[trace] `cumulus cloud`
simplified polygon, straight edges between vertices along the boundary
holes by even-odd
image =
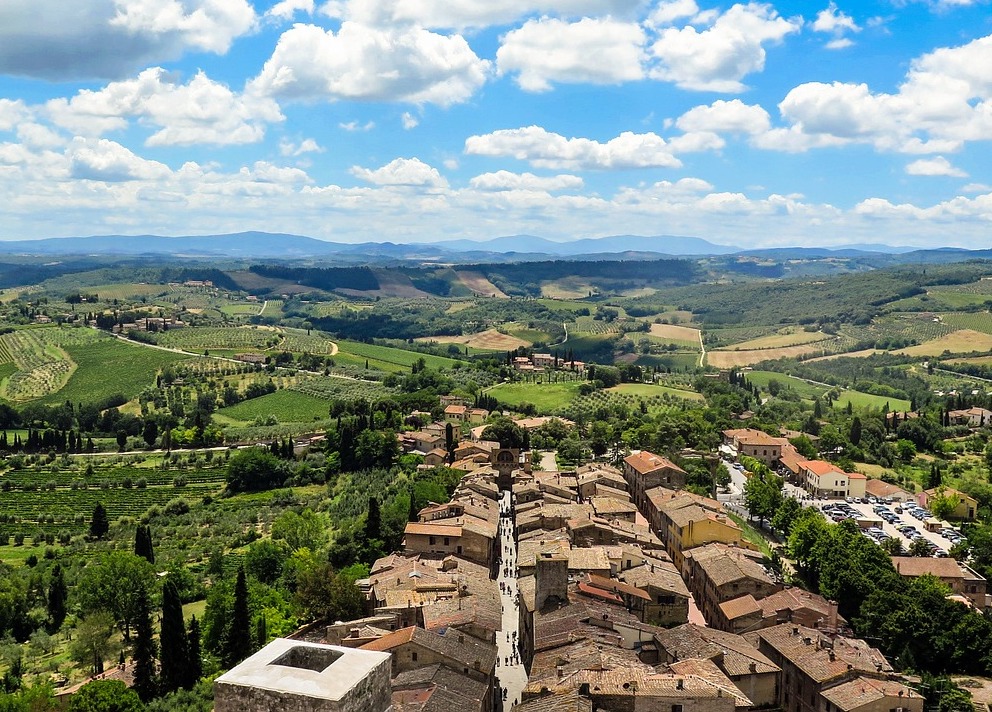
[[[366,182],[379,186],[393,186],[427,188],[446,188],[448,184],[445,178],[434,168],[416,158],[397,158],[380,168],[373,170],[356,166],[352,167],[351,172],[354,176]]]
[[[62,80],[83,77],[119,77],[149,63],[176,58],[189,51],[226,52],[235,39],[253,30],[257,16],[248,0],[76,0],[70,2],[37,2],[33,0],[4,0],[0,5],[0,73]]]
[[[29,110],[22,100],[13,100],[4,98],[0,98],[0,131],[10,131],[28,118],[30,114]]]
[[[308,138],[303,140],[298,144],[290,141],[284,140],[280,142],[280,151],[281,155],[291,157],[297,157],[307,153],[323,153],[325,149],[318,144],[313,138]]]
[[[499,130],[489,134],[470,136],[465,143],[465,154],[508,157],[526,161],[538,168],[581,170],[629,169],[655,167],[680,167],[681,163],[664,139],[653,133],[639,134],[625,132],[605,143],[585,138],[567,138],[538,126]]]
[[[401,121],[402,125],[405,130],[411,130],[419,125],[419,120],[409,112],[404,112],[401,117]]]
[[[645,33],[637,23],[615,21],[609,18],[584,18],[576,23],[546,17],[526,22],[523,26],[506,34],[496,56],[499,75],[515,73],[518,84],[526,91],[545,91],[551,88],[551,84],[565,82],[576,83],[613,84],[641,79],[643,75]]]
[[[272,18],[283,21],[291,21],[298,11],[312,16],[315,8],[314,0],[282,0],[269,9],[264,15],[268,18]]]
[[[658,3],[649,15],[645,24],[655,28],[669,25],[682,18],[690,18],[699,14],[699,8],[695,0],[666,0]]]
[[[746,5],[736,4],[715,18],[710,26],[700,31],[690,24],[681,28],[669,27],[661,30],[657,39],[649,49],[659,63],[650,73],[654,78],[675,83],[683,89],[727,92],[739,92],[745,88],[741,80],[749,74],[763,70],[766,57],[765,45],[780,42],[788,35],[800,31],[801,18],[787,19],[780,16],[772,6],[766,4],[750,3]]]
[[[631,17],[644,5],[644,0],[502,0],[498,2],[491,0],[450,0],[446,2],[433,0],[332,0],[321,5],[320,11],[327,16],[377,26],[421,26],[434,29],[459,29],[503,25],[530,15],[553,15],[564,18],[577,18],[593,16]]]
[[[538,176],[531,173],[515,173],[508,171],[503,170],[495,172],[486,173],[473,177],[470,181],[471,187],[479,190],[494,191],[520,190],[553,192],[557,191],[579,189],[584,185],[582,178],[572,175],[562,174],[554,176]]]
[[[375,127],[375,123],[372,120],[362,124],[355,120],[348,122],[339,122],[338,127],[349,132],[366,132],[371,130]]]
[[[825,44],[826,49],[836,50],[843,49],[851,46],[855,43],[845,34],[860,32],[862,28],[857,24],[851,16],[838,9],[836,3],[831,2],[827,8],[819,12],[816,18],[811,24],[812,29],[817,32],[832,35],[833,38]]]
[[[169,176],[171,172],[164,164],[142,158],[123,146],[107,139],[90,139],[75,137],[66,150],[71,176],[78,179],[112,182],[157,179]]]
[[[939,49],[913,60],[906,78],[895,93],[873,92],[866,84],[813,82],[800,85],[791,90],[779,105],[782,116],[791,124],[790,131],[807,141],[807,146],[853,142],[873,144],[879,150],[913,153],[934,153],[958,150],[967,141],[992,139],[992,75],[986,69],[992,65],[992,36],[986,36],[957,47]]]
[[[273,53],[258,76],[249,83],[250,90],[261,95],[292,100],[317,100],[398,101],[419,104],[431,103],[445,106],[465,101],[485,82],[489,71],[489,62],[476,56],[465,40],[459,35],[445,36],[420,28],[378,29],[352,22],[344,22],[337,33],[311,25],[298,24],[281,36]]]
[[[943,156],[937,156],[929,159],[920,159],[910,163],[906,167],[906,173],[910,175],[923,176],[936,176],[967,177],[967,173],[960,169],[955,167]]]
[[[146,140],[148,145],[241,144],[257,142],[263,138],[266,124],[283,121],[278,105],[272,99],[248,94],[238,94],[200,72],[186,84],[176,83],[163,68],[146,69],[133,79],[112,83],[97,91],[83,90],[69,100],[57,99],[49,101],[46,108],[53,121],[60,126],[86,136],[94,136],[128,127],[128,118],[135,118],[144,124],[160,128]]]
[[[748,105],[737,98],[729,101],[718,100],[709,105],[698,106],[686,112],[676,120],[675,125],[682,130],[688,132],[707,132],[755,135],[768,131],[770,127],[770,118],[766,110],[759,105]]]

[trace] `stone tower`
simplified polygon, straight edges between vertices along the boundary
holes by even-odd
[[[557,551],[546,551],[540,553],[536,560],[535,583],[535,610],[542,610],[547,604],[566,604],[568,600],[568,557]]]

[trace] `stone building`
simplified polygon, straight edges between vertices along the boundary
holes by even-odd
[[[390,655],[383,653],[283,639],[277,639],[214,681],[214,708],[216,712],[387,712],[390,707]]]

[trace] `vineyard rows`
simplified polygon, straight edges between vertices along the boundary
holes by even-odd
[[[219,484],[225,482],[225,471],[223,467],[180,469],[173,467],[164,470],[159,468],[124,466],[126,467],[96,468],[88,476],[84,471],[59,468],[55,471],[36,470],[28,469],[7,471],[0,478],[0,484],[10,482],[15,489],[29,487],[44,488],[53,484],[58,488],[68,488],[75,484],[84,483],[88,488],[99,489],[103,483],[107,483],[113,488],[122,488],[125,481],[130,480],[132,484],[143,478],[149,486],[172,484],[176,477],[182,477],[190,484]]]
[[[170,330],[158,335],[157,340],[160,345],[192,351],[201,351],[205,349],[264,350],[281,341],[281,332],[250,327],[195,327]]]
[[[951,327],[962,329],[969,329],[992,335],[992,314],[985,312],[977,312],[973,313],[963,312],[955,312],[951,313],[941,314],[942,322]]]
[[[393,391],[387,388],[378,382],[352,380],[335,378],[308,379],[290,387],[291,390],[327,400],[334,399],[361,400],[377,400],[389,396]]]
[[[61,489],[35,492],[15,491],[3,493],[0,509],[0,539],[19,532],[30,536],[36,532],[53,533],[63,529],[78,534],[86,529],[97,502],[103,504],[111,521],[124,516],[139,517],[154,505],[163,506],[175,498],[195,499],[216,492],[218,488],[214,483],[177,488],[172,486],[149,487],[142,489],[93,489],[81,490]]]

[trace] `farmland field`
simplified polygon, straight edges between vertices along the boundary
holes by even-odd
[[[650,329],[650,334],[669,341],[692,343],[698,347],[700,334],[698,329],[676,325],[652,323]]]
[[[792,333],[781,333],[764,336],[724,347],[727,350],[741,351],[778,348],[796,346],[814,343],[834,338],[822,332],[810,332],[801,331]]]
[[[69,400],[73,402],[94,402],[119,393],[129,398],[135,397],[146,387],[154,384],[156,375],[165,365],[182,361],[190,358],[180,354],[149,348],[117,339],[106,338],[98,342],[88,345],[67,346],[66,350],[78,367],[63,389],[39,399],[44,403],[59,403]]]
[[[821,361],[833,360],[840,358],[865,358],[878,353],[883,353],[885,352],[875,349],[864,349],[864,350],[849,352],[844,352],[811,358],[804,361],[810,363]]]
[[[131,300],[137,298],[155,296],[169,292],[169,285],[161,284],[129,283],[117,283],[100,285],[85,288],[85,292],[89,294],[96,294],[101,301],[110,301],[116,299],[122,301]]]
[[[643,383],[624,383],[606,390],[610,392],[632,395],[645,398],[649,398],[660,395],[667,394],[676,397],[692,400],[703,400],[703,396],[696,392]]]
[[[794,391],[804,398],[813,399],[825,392],[827,388],[806,382],[798,378],[785,374],[772,371],[749,371],[745,373],[747,381],[767,391],[769,382],[773,380]]]
[[[708,364],[717,368],[731,368],[751,365],[764,361],[785,358],[795,358],[811,354],[823,352],[823,343],[817,343],[777,348],[770,348],[746,351],[742,350],[738,351],[708,351],[706,358]]]
[[[169,330],[158,335],[157,343],[164,346],[192,351],[200,351],[214,349],[241,350],[264,350],[278,344],[280,340],[280,333],[274,330],[247,326],[245,327],[193,327]]]
[[[235,421],[252,422],[258,417],[274,415],[280,423],[293,422],[310,422],[327,417],[328,409],[327,401],[319,397],[295,390],[281,390],[270,394],[242,402],[230,407],[220,409],[216,414]]]
[[[647,367],[656,367],[668,369],[675,371],[689,371],[695,369],[699,363],[699,352],[693,353],[678,352],[663,354],[640,355],[633,361],[637,365]]]
[[[896,351],[893,353],[919,357],[938,356],[947,351],[953,354],[976,352],[984,352],[992,350],[992,335],[969,329],[961,329],[944,336],[921,344]]]
[[[564,407],[578,396],[578,389],[582,382],[577,381],[562,383],[534,384],[521,383],[501,384],[487,391],[487,394],[493,396],[500,402],[510,406],[518,406],[522,403],[532,403],[540,413],[551,413],[559,410]]]
[[[541,284],[541,294],[545,297],[555,299],[581,299],[596,291],[588,282],[577,278],[566,278],[545,282]]]
[[[434,342],[443,344],[452,343],[466,345],[476,349],[502,351],[514,350],[519,347],[529,347],[531,343],[520,338],[499,332],[495,329],[489,329],[482,332],[464,335],[420,337],[417,341],[428,343]]]
[[[555,339],[552,335],[542,330],[529,328],[524,324],[511,322],[503,325],[503,330],[511,336],[531,344],[539,342],[548,343]]]
[[[508,298],[508,296],[481,273],[473,271],[464,270],[456,272],[461,282],[474,294],[487,297]]]
[[[911,410],[912,406],[910,401],[891,397],[881,396],[854,391],[844,390],[834,404],[834,408],[844,409],[850,401],[853,408],[868,408],[881,409],[888,405],[890,410],[907,411]]]
[[[422,358],[428,367],[436,369],[441,368],[449,368],[459,362],[453,359],[388,347],[343,340],[338,343],[339,355],[352,356],[356,362],[368,359],[371,367],[373,361],[380,365],[389,366],[383,370],[398,371],[406,370]]]
[[[992,313],[984,312],[957,312],[945,313],[940,315],[942,322],[950,326],[960,329],[968,329],[988,334],[992,334]]]

